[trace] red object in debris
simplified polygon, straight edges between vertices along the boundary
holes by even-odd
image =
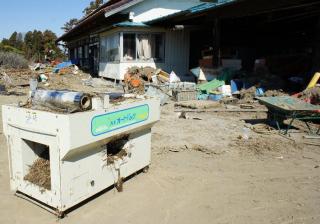
[[[299,93],[298,93],[291,95],[292,97],[299,98],[303,95],[302,94],[301,92]],[[306,98],[301,101],[303,101],[309,103],[311,103],[311,99],[310,98]]]
[[[141,85],[141,81],[138,79],[132,79],[131,81],[130,79],[130,84],[131,82],[132,87],[136,88],[140,86]]]
[[[313,104],[312,101],[312,99],[310,98],[306,98],[304,99],[300,99],[303,101],[308,103]],[[301,91],[300,93],[297,93],[290,96],[297,98],[298,98],[302,96],[302,95]],[[317,111],[313,111],[319,113],[320,113],[320,110],[315,110]]]
[[[300,92],[292,95],[290,96],[297,98],[298,98],[303,94]]]
[[[57,60],[53,60],[52,62],[51,60],[51,65],[54,66],[55,66],[61,63],[61,62]]]

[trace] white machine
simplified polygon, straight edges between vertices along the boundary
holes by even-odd
[[[60,216],[66,211],[74,206],[111,186],[116,185],[121,180],[149,166],[151,158],[151,128],[160,118],[160,104],[159,99],[149,98],[136,98],[126,100],[115,105],[100,105],[98,109],[70,114],[64,114],[24,108],[16,105],[4,105],[2,109],[4,132],[8,142],[8,148],[10,172],[10,188],[20,196],[30,200]],[[46,189],[28,181],[26,177],[35,161],[42,157],[50,161],[50,187]]]

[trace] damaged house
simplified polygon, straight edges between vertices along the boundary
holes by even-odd
[[[80,66],[90,69],[94,73],[104,77],[118,80],[122,80],[128,68],[134,66],[146,66],[157,67],[167,70],[173,70],[180,74],[188,73],[189,67],[188,61],[189,51],[189,37],[188,32],[181,30],[169,29],[159,26],[151,26],[147,22],[179,12],[195,6],[202,3],[198,0],[116,0],[110,0],[94,12],[79,22],[78,25],[57,40],[66,42],[69,49],[71,60],[76,60]]]
[[[81,66],[102,77],[118,80],[122,80],[128,68],[134,66],[149,66],[162,69],[169,72],[173,71],[180,76],[188,74],[193,67],[205,67],[213,70],[222,66],[229,66],[248,71],[252,71],[257,63],[267,64],[268,68],[272,74],[281,76],[285,79],[295,76],[301,76],[307,80],[319,68],[320,42],[320,2],[313,0],[284,0],[280,1],[272,0],[169,0],[110,0],[82,20],[72,29],[57,40],[65,42],[69,50],[69,57]]]

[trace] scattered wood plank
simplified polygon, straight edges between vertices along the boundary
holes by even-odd
[[[228,112],[232,113],[241,112],[268,112],[268,110],[266,109],[242,109],[238,108],[240,109],[200,109],[190,110],[180,109],[176,109],[175,112],[179,112],[198,113],[215,112],[224,112],[228,113]]]
[[[304,144],[309,145],[316,146],[320,146],[320,143],[316,143],[304,142]]]
[[[254,109],[255,107],[255,106],[248,104],[240,104],[240,108],[243,109]]]
[[[303,138],[308,139],[320,139],[320,136],[304,135],[306,136],[303,136]]]

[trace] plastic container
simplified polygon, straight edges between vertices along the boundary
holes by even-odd
[[[237,80],[235,79],[230,81],[231,89],[232,94],[237,92],[243,89],[243,88],[247,88],[246,87],[245,83],[241,80]]]
[[[242,131],[242,137],[244,140],[248,140],[249,139],[250,129],[248,128],[243,128]]]
[[[263,96],[265,91],[264,90],[263,88],[257,88],[256,91],[256,96],[261,97],[259,96]]]
[[[224,94],[209,94],[209,95],[208,99],[214,101],[220,101],[222,99],[223,95]]]
[[[231,92],[231,86],[229,85],[224,85],[219,88],[220,89],[221,87],[221,91],[224,96],[231,96],[232,94],[231,95],[232,90]]]
[[[198,100],[208,100],[209,95],[207,94],[198,94],[197,97]]]

